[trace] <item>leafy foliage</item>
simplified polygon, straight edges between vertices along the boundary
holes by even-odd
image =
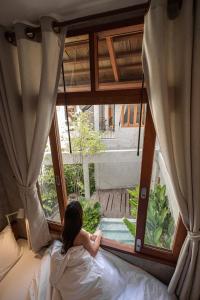
[[[81,204],[83,209],[83,228],[87,231],[91,233],[94,233],[100,221],[101,215],[101,207],[99,202],[91,202],[91,201],[84,198],[83,197],[80,201]]]
[[[73,122],[74,130],[76,134],[75,135],[72,139],[72,148],[73,152],[80,152],[82,156],[91,155],[93,155],[100,152],[101,151],[105,150],[105,145],[102,141],[101,138],[101,134],[97,131],[93,129],[93,125],[90,121],[90,113],[86,112],[81,112],[81,113],[77,115]]]
[[[150,191],[148,208],[147,215],[146,230],[145,239],[145,243],[151,245],[158,247],[170,249],[173,234],[174,230],[174,221],[171,215],[170,210],[168,206],[168,199],[166,193],[166,186],[164,185],[157,184],[154,189]],[[135,219],[136,217],[138,208],[139,190],[138,186],[132,190],[128,190],[130,196],[131,214]],[[135,236],[136,232],[136,224],[131,222],[126,218],[123,219],[124,223],[127,227],[132,235]]]
[[[55,182],[54,171],[52,166],[45,166],[44,172],[40,175],[39,179],[40,191],[42,198],[42,203],[45,214],[47,218],[51,216],[55,207],[57,203],[57,195],[55,186]]]
[[[66,164],[68,165],[64,165],[64,174],[67,191],[67,194],[75,193],[75,192],[79,191],[80,195],[84,195],[84,191],[83,174],[83,169],[81,164]]]
[[[145,243],[153,245],[164,248],[170,249],[173,234],[174,230],[174,221],[171,215],[170,210],[168,206],[168,198],[166,194],[166,186],[164,185],[157,184],[154,190],[150,194],[150,199],[148,207],[147,218],[146,228]]]
[[[40,191],[42,200],[42,204],[45,212],[46,217],[50,217],[55,209],[57,209],[57,194],[56,190],[54,173],[53,166],[45,166],[42,173],[39,178]],[[83,173],[83,169],[81,164],[70,164],[64,165],[64,174],[67,192],[67,194],[76,193],[78,192],[80,196],[84,196],[84,186]],[[90,193],[92,194],[95,190],[94,164],[89,164],[90,184]]]
[[[72,149],[73,153],[79,153],[84,160],[84,156],[93,155],[105,150],[105,144],[102,142],[101,135],[98,131],[94,130],[91,122],[90,121],[90,112],[81,112],[74,118],[72,126],[74,131],[74,135],[71,140],[72,144]],[[51,167],[45,166],[39,180],[41,190],[42,202],[45,213],[47,217],[51,216],[54,210],[57,206],[57,198],[54,175],[53,169],[52,165]],[[66,186],[68,194],[77,193],[84,198],[84,187],[83,166],[80,164],[68,164],[64,166],[64,173]],[[90,189],[90,194],[92,194],[95,190],[94,164],[90,164],[89,167]],[[91,203],[87,210],[91,212]],[[94,210],[96,213],[97,208],[95,205]],[[89,217],[85,218],[89,220]]]

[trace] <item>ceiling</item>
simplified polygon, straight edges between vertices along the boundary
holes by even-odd
[[[15,21],[26,21],[30,22],[37,23],[40,16],[48,15],[56,17],[59,21],[75,19],[76,18],[90,15],[95,14],[126,7],[144,3],[148,1],[142,0],[82,0],[0,0],[1,9],[0,10],[0,25],[11,26]]]

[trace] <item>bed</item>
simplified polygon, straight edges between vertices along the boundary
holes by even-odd
[[[29,248],[26,239],[20,239],[17,241],[22,250],[22,254],[18,261],[14,265],[0,282],[0,300],[25,300],[30,299],[30,293],[29,288],[33,279],[38,272],[40,268],[41,262],[41,258],[33,253]]]
[[[68,254],[70,258],[65,259],[65,263],[61,263],[64,267],[66,277],[59,278],[61,286],[63,281],[67,287],[63,294],[59,292],[52,282],[50,274],[50,269],[52,258],[56,251],[62,244],[57,241],[43,252],[42,256],[37,255],[30,250],[26,240],[20,239],[17,242],[22,250],[16,261],[0,281],[0,300],[80,300],[84,299],[101,300],[127,300],[132,299],[139,300],[146,299],[167,300],[176,298],[168,295],[166,286],[144,271],[127,263],[110,253],[101,249],[94,260],[83,248],[77,247],[72,247]],[[99,293],[94,294],[94,284],[92,272],[87,272],[85,266],[91,263],[98,266],[97,273],[101,269],[105,271],[104,282],[100,288]],[[67,267],[68,262],[71,266],[75,264],[74,272],[70,266]],[[122,278],[120,277],[122,273],[127,274]],[[83,296],[87,289],[87,295]],[[84,285],[83,282],[81,276],[84,278]],[[118,290],[118,294],[114,293]],[[78,290],[78,297],[76,291]],[[1,267],[0,274],[1,276]]]

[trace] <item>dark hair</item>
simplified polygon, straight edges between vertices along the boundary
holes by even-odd
[[[69,248],[73,246],[73,243],[75,238],[80,231],[82,227],[83,223],[83,212],[81,204],[77,201],[71,201],[66,208],[65,213],[64,222],[64,226],[62,234],[63,246],[62,250],[62,254],[65,254],[68,250]]]

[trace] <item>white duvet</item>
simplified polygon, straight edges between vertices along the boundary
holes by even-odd
[[[56,242],[53,247],[50,254],[46,254],[42,263],[40,271],[32,283],[30,290],[30,300],[88,300],[148,300],[162,300],[177,299],[168,294],[166,286],[149,274],[142,270],[122,260],[109,252],[100,249],[95,259],[81,246],[70,248],[65,256],[60,253],[61,247],[61,242]]]

